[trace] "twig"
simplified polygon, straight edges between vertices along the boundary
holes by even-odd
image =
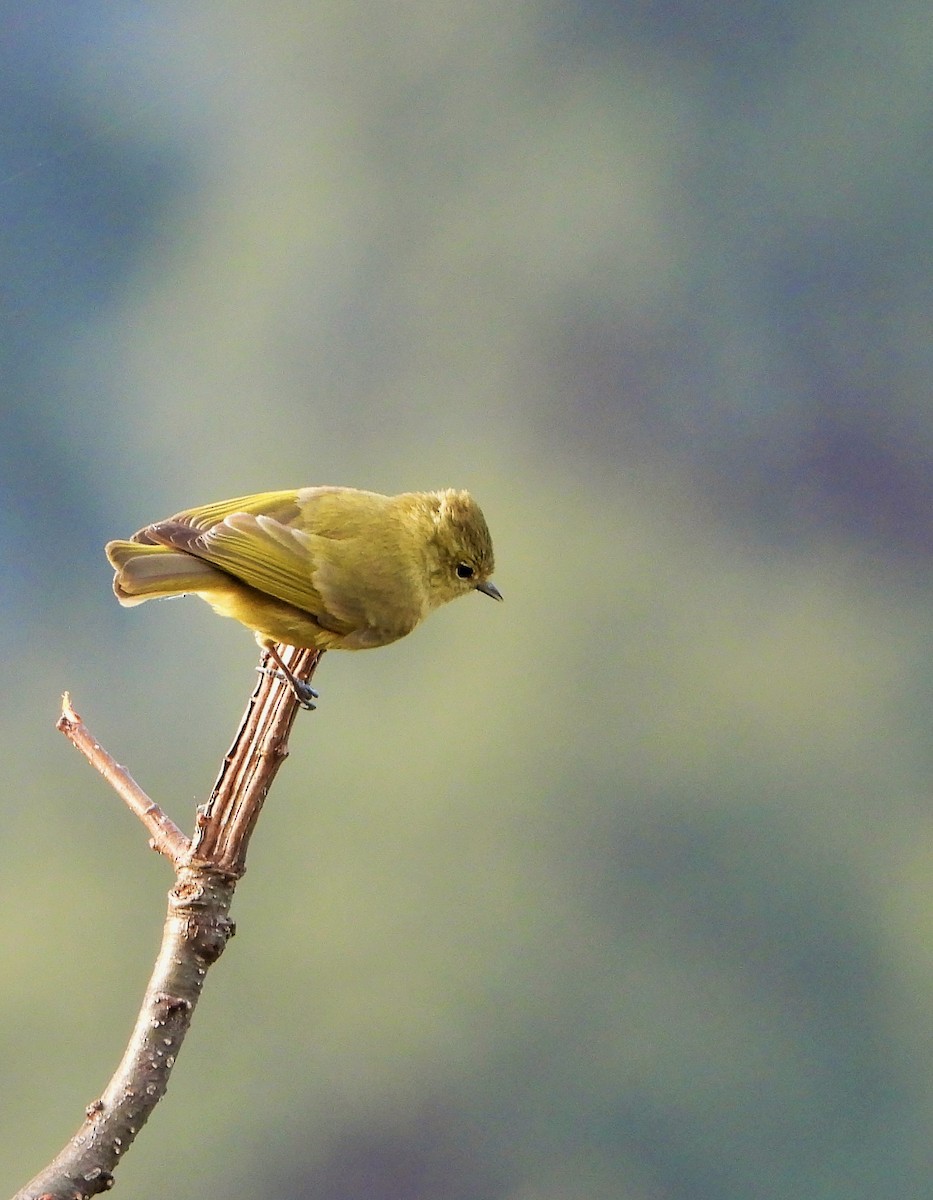
[[[66,691],[62,701],[62,714],[56,725],[104,777],[151,833],[150,844],[153,849],[163,854],[176,866],[183,862],[190,849],[190,841],[181,830],[164,812],[159,805],[150,799],[125,768],[116,762],[92,736],[72,706],[70,695]]]
[[[177,878],[170,892],[161,948],[123,1059],[100,1098],[88,1106],[84,1123],[53,1161],[16,1195],[15,1200],[84,1200],[113,1186],[113,1171],[163,1095],[210,966],[217,960],[236,928],[228,915],[237,881],[244,872],[247,845],[264,799],[287,752],[286,741],[299,706],[291,688],[264,673],[250,701],[208,804],[198,811],[196,835],[193,843],[91,735],[65,695],[58,727],[83,752],[143,823],[152,838],[150,844],[173,862]],[[307,683],[323,652],[282,649],[292,672]]]

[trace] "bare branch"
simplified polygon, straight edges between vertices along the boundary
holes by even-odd
[[[55,1159],[20,1191],[13,1200],[84,1200],[114,1186],[114,1170],[167,1088],[170,1075],[190,1023],[209,967],[217,960],[236,929],[228,914],[237,882],[244,871],[247,844],[275,774],[287,755],[287,738],[299,707],[292,688],[263,673],[246,711],[208,803],[198,812],[196,837],[193,844],[92,736],[65,696],[58,726],[104,776],[151,833],[153,846],[175,863],[176,883],[170,892],[161,948],[134,1028],[122,1060],[102,1095],[88,1106],[83,1124]],[[323,653],[284,648],[290,669],[306,683]]]
[[[166,1090],[172,1068],[189,1026],[209,966],[217,959],[235,928],[227,915],[235,884],[233,878],[182,868],[170,894],[162,945],[137,1021],[121,1063],[100,1098],[88,1105],[85,1121],[59,1155],[16,1196],[15,1200],[81,1200],[113,1187],[113,1171]]]
[[[294,699],[291,687],[272,676],[262,674],[216,780],[210,800],[198,813],[198,824],[191,851],[191,862],[203,861],[239,876],[245,869],[245,857],[250,836],[274,777],[287,754],[287,739],[299,708],[297,704],[282,704],[283,693]],[[279,652],[289,669],[302,681],[309,681],[324,651],[280,647]],[[256,747],[255,752],[243,752],[247,747]]]
[[[70,696],[66,691],[62,699],[62,713],[56,726],[104,777],[151,833],[150,846],[177,865],[185,859],[190,849],[190,842],[181,830],[164,812],[159,805],[150,799],[125,768],[116,762],[90,733],[72,706]]]

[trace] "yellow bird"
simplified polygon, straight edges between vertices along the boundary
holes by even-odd
[[[192,508],[139,530],[131,539],[110,541],[104,549],[115,571],[113,590],[122,605],[132,606],[154,598],[196,593],[217,611],[246,625],[283,671],[298,698],[308,707],[313,691],[289,672],[275,649],[275,643],[315,649],[363,649],[386,645],[406,635],[436,607],[474,590],[501,600],[501,594],[490,579],[494,565],[491,536],[480,508],[467,491],[411,492],[391,497],[344,487],[321,486],[258,494]]]

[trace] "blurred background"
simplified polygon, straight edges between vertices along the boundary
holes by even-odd
[[[156,952],[171,874],[122,805],[53,727],[65,687],[95,734],[186,829],[209,789],[256,676],[250,635],[193,599],[121,610],[101,545],[190,504],[271,488],[339,482],[388,492],[453,485],[474,491],[494,533],[504,606],[469,597],[378,654],[327,655],[318,674],[320,710],[300,719],[234,903],[239,933],[212,974],[167,1095],[116,1176],[120,1196],[172,1195],[390,1200],[876,1200],[928,1193],[933,1133],[933,757],[930,211],[930,6],[918,2],[494,3],[36,4],[0,7],[0,657],[5,775],[0,903],[0,1192],[14,1192],[60,1148],[117,1065]]]

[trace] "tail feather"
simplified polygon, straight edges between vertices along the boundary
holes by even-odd
[[[196,592],[209,592],[229,585],[229,577],[207,563],[188,554],[175,552],[161,545],[144,545],[131,541],[111,541],[104,549],[115,570],[113,589],[120,603],[125,606],[133,606],[152,598],[167,597]]]

